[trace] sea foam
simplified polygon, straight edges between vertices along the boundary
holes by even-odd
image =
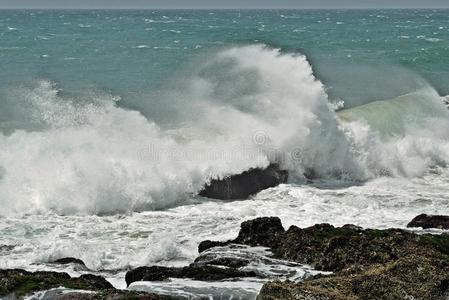
[[[425,96],[381,104],[371,119],[388,117],[394,121],[395,114],[402,113],[403,126],[400,132],[385,136],[380,127],[368,117],[372,105],[337,114],[329,103],[323,84],[314,77],[312,68],[304,55],[286,53],[261,45],[226,48],[207,59],[186,78],[172,86],[165,96],[171,99],[166,103],[174,108],[170,128],[161,125],[142,112],[121,107],[119,97],[94,92],[76,96],[68,95],[51,81],[41,80],[32,88],[17,87],[10,94],[19,123],[1,124],[5,132],[0,137],[0,187],[2,214],[52,211],[61,214],[111,214],[119,212],[151,210],[186,204],[208,181],[256,167],[264,167],[274,161],[290,171],[292,182],[302,183],[306,176],[362,181],[381,176],[419,176],[435,165],[444,165],[448,160],[449,147],[447,142],[449,125],[446,109],[435,92],[429,88]],[[432,107],[421,115],[414,115],[413,109],[402,110],[396,106],[399,101],[405,107]],[[419,128],[408,125],[415,117],[421,120]],[[154,105],[152,113],[157,114],[160,107]]]

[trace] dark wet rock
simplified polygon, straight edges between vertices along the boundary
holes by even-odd
[[[99,294],[97,299],[118,300],[179,300],[179,297],[175,297],[150,293],[141,292],[135,291],[116,291],[112,293],[108,292],[102,292]]]
[[[256,168],[249,170],[237,175],[234,175],[221,179],[212,180],[199,194],[205,197],[224,200],[240,199],[244,199],[265,189],[276,186],[282,183],[286,183],[288,178],[288,172],[280,169],[278,165],[272,164],[265,169]]]
[[[113,288],[112,284],[109,282],[104,278],[103,277],[91,274],[84,274],[77,278],[72,278],[72,279],[75,283],[76,281],[87,282],[91,288],[96,290],[111,289]]]
[[[306,294],[309,292],[305,290],[301,290],[301,294],[297,292],[299,286],[293,282],[289,281],[281,281],[277,280],[264,284],[257,297],[257,300],[281,300],[279,299],[288,300],[295,300],[295,294],[303,298],[298,298],[296,299],[306,300],[328,300],[331,299],[317,294]]]
[[[409,227],[420,227],[424,229],[434,228],[441,229],[449,229],[449,216],[441,215],[430,215],[422,214],[417,216],[406,226]]]
[[[231,241],[223,242],[206,240],[200,243],[198,247],[198,252],[201,253],[204,251],[214,247],[225,246],[231,243],[229,242]]]
[[[64,258],[58,259],[53,262],[53,263],[58,264],[78,264],[84,266],[86,266],[84,262],[81,260],[76,258],[70,257],[66,257]]]
[[[448,283],[449,275],[449,266],[447,258],[429,258],[418,255],[410,255],[386,264],[377,264],[361,269],[357,268],[344,270],[335,274],[325,276],[321,275],[308,279],[301,283],[285,282],[276,281],[265,284],[258,295],[258,300],[286,299],[317,300],[375,299],[427,299],[431,300],[446,299],[449,295]]]
[[[143,292],[120,290],[108,290],[96,292],[88,293],[82,291],[76,290],[65,290],[58,289],[46,291],[40,298],[40,300],[52,300],[56,299],[61,300],[132,300],[173,300],[177,298],[168,296],[152,294],[147,293]]]
[[[67,291],[61,290],[49,290],[45,292],[44,292],[42,296],[38,298],[40,299],[38,300],[50,300],[54,299],[61,300],[91,300],[100,299],[98,294],[96,293],[88,293],[81,291],[74,290],[69,292],[66,290]]]
[[[233,240],[225,241],[224,242],[207,240],[200,243],[198,249],[199,253],[214,247],[225,246],[231,244],[242,244],[252,246],[261,246],[273,248],[277,247],[278,244],[285,232],[280,219],[277,217],[263,217],[243,222],[237,238]]]
[[[31,292],[45,290],[61,286],[76,289],[90,290],[113,289],[113,286],[103,278],[95,275],[83,275],[77,278],[72,278],[66,273],[40,271],[38,272],[29,272],[19,269],[7,269],[5,270],[0,270],[0,296],[12,293],[18,296],[22,296]]]
[[[180,268],[156,266],[146,267],[139,267],[126,273],[125,280],[128,285],[136,281],[162,281],[171,278],[187,278],[195,280],[208,281],[214,281],[232,278],[253,277],[257,275],[253,272],[240,271],[240,270],[233,268],[224,268],[215,266],[191,264],[189,266]]]
[[[341,227],[344,229],[348,229],[359,230],[363,230],[363,228],[362,227],[351,224],[346,224]]]
[[[0,270],[0,296],[4,296],[14,292],[18,296],[22,296],[30,292],[35,291],[42,289],[47,289],[52,287],[56,287],[59,283],[64,282],[70,279],[69,275],[65,273],[47,272],[38,272],[34,273],[28,272],[24,270],[18,269],[8,269],[4,270]]]
[[[14,245],[0,245],[0,252],[5,252],[13,250],[16,246]]]
[[[446,97],[442,97],[443,101],[443,102],[449,110],[449,96],[444,96]]]
[[[285,231],[282,225],[281,220],[277,217],[263,217],[252,220],[246,221],[241,224],[241,228],[238,237],[232,242],[238,244],[243,244],[251,246],[262,246],[274,248],[278,246],[279,241],[283,238],[283,235]]]
[[[166,279],[173,275],[175,268],[166,267],[158,266],[154,266],[148,267],[142,266],[129,271],[126,273],[125,280],[128,285],[136,281],[161,281]]]
[[[208,265],[223,266],[231,268],[240,268],[248,265],[251,262],[247,259],[245,259],[234,257],[218,257],[210,258],[206,256],[200,256],[193,262],[197,265]]]
[[[37,292],[44,292],[40,299],[62,299],[66,300],[89,299],[140,299],[145,300],[168,299],[172,299],[171,297],[155,295],[148,293],[117,290],[103,277],[90,274],[85,274],[78,277],[71,277],[66,273],[39,271],[41,272],[30,272],[19,269],[5,269],[0,271],[0,299],[21,299],[30,294]],[[91,291],[91,293],[86,293],[81,291]]]

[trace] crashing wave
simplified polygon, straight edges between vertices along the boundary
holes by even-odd
[[[173,113],[165,116],[170,127],[156,123],[148,114],[121,107],[119,98],[104,94],[92,93],[78,97],[66,95],[54,84],[48,81],[41,81],[33,88],[19,88],[10,93],[11,100],[6,104],[15,106],[11,118],[0,125],[5,131],[0,137],[0,205],[4,214],[54,211],[61,214],[97,214],[158,209],[186,203],[213,179],[240,173],[251,168],[265,168],[271,163],[277,163],[290,172],[290,181],[301,182],[307,173],[322,178],[336,178],[362,181],[383,175],[402,176],[419,176],[435,165],[443,164],[449,161],[449,121],[446,110],[433,90],[429,89],[418,94],[407,95],[391,101],[375,102],[336,113],[330,104],[323,84],[314,77],[312,69],[305,56],[298,54],[286,54],[263,45],[253,45],[224,49],[203,63],[199,68],[192,71],[194,75],[174,83],[161,102],[173,108]],[[152,112],[157,115],[161,106],[153,105]]]

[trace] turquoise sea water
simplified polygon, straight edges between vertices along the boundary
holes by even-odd
[[[142,94],[147,94],[166,86],[181,72],[189,72],[192,65],[218,49],[238,45],[261,43],[280,48],[284,51],[305,54],[312,63],[317,76],[326,83],[332,96],[355,101],[391,98],[414,88],[417,75],[428,81],[442,94],[449,94],[449,10],[344,10],[340,11],[312,10],[246,10],[210,11],[206,10],[124,11],[37,11],[0,11],[0,63],[3,71],[0,75],[2,90],[7,86],[26,83],[37,78],[53,80],[59,83],[67,90],[78,92],[89,87],[108,90],[124,96],[124,103],[138,105]]]

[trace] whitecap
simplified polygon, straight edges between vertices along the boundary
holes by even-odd
[[[438,38],[426,38],[425,40],[429,42],[438,42],[442,41],[442,39]]]
[[[439,42],[443,40],[439,38],[430,38],[424,35],[420,35],[416,37],[418,38],[416,39],[420,39],[430,42]]]
[[[50,40],[51,38],[52,37],[42,36],[38,35],[37,38],[37,39],[44,40]]]
[[[146,45],[139,45],[132,48],[140,49],[149,48],[151,47],[147,45]]]

